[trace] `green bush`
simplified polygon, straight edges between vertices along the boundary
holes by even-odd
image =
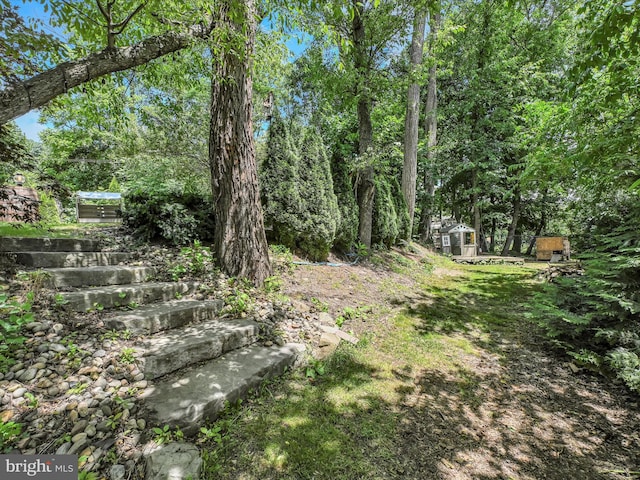
[[[163,239],[174,245],[186,245],[196,240],[209,240],[213,239],[214,223],[211,197],[195,193],[183,193],[161,185],[150,189],[143,189],[127,190],[124,195],[125,208],[123,214],[123,225],[132,230],[135,236],[145,241],[156,239]]]
[[[57,206],[56,207],[55,199],[46,193],[44,192],[39,193],[40,201],[39,209],[40,219],[40,223],[44,226],[50,226],[59,225],[61,221]]]
[[[394,244],[399,237],[401,220],[399,218],[396,208],[396,203],[392,189],[392,183],[386,178],[378,175],[375,180],[376,190],[374,201],[374,211],[373,215],[374,219],[372,234],[372,243],[382,245],[389,247]]]
[[[332,160],[331,166],[334,190],[337,200],[340,215],[336,230],[336,236],[333,247],[343,252],[350,252],[356,243],[358,235],[358,227],[359,221],[358,212],[358,208],[349,172],[349,165],[345,158],[339,155],[335,155]]]
[[[640,206],[636,199],[631,198],[616,205],[601,209],[600,217],[595,219],[580,243],[585,246],[590,245],[592,250],[583,256],[584,275],[562,278],[548,287],[545,295],[539,297],[534,315],[538,322],[557,345],[565,349],[578,363],[601,371],[612,372],[631,389],[640,392],[640,236]],[[611,218],[625,218],[623,222],[611,222]]]

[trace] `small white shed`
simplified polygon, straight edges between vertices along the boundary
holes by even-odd
[[[441,238],[442,252],[451,254],[456,256],[469,257],[473,257],[477,256],[476,234],[476,230],[464,224],[456,224],[441,228]]]

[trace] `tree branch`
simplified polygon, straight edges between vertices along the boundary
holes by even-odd
[[[211,20],[202,25],[194,25],[181,32],[170,31],[162,35],[151,37],[131,46],[104,50],[75,61],[65,62],[49,70],[34,76],[24,81],[13,83],[0,92],[0,126],[32,110],[43,106],[56,97],[65,93],[72,88],[113,72],[121,71],[145,64],[152,60],[185,48],[195,39],[205,39],[214,28],[215,22]]]

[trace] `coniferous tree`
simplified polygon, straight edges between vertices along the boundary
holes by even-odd
[[[291,141],[288,129],[282,118],[277,113],[273,118],[269,127],[267,143],[267,154],[260,171],[261,188],[266,228],[271,240],[275,241],[292,249],[296,247],[296,238],[303,228],[302,219],[302,213],[303,207],[299,189],[299,160],[298,153]]]
[[[333,184],[328,157],[320,135],[315,129],[309,128],[305,133],[301,150],[299,174],[300,182],[300,192],[304,206],[303,219],[303,230],[298,240],[298,247],[313,260],[325,260],[335,240],[337,227],[340,222],[340,212],[338,208],[337,199],[333,189]]]
[[[338,154],[334,154],[331,164],[334,192],[336,196],[340,215],[334,244],[334,248],[343,251],[350,251],[353,247],[357,239],[358,233],[358,208],[349,174],[349,166],[347,161]]]

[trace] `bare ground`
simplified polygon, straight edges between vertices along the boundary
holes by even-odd
[[[617,479],[640,478],[640,398],[610,380],[576,368],[562,353],[553,351],[533,325],[524,321],[515,326],[496,329],[483,336],[472,328],[450,328],[447,334],[471,340],[477,352],[457,358],[459,372],[443,373],[438,370],[416,370],[410,373],[414,387],[408,388],[398,408],[402,422],[396,443],[399,465],[398,478],[462,480],[467,479]],[[391,327],[386,321],[401,308],[416,308],[434,301],[422,293],[415,277],[399,274],[382,267],[352,265],[343,267],[307,266],[298,268],[287,280],[284,292],[300,306],[312,307],[314,298],[327,305],[330,313],[337,315],[346,307],[369,306],[389,314],[376,317],[377,328]],[[436,268],[432,273],[434,280],[463,275],[463,271],[452,266]],[[347,327],[358,335],[372,328],[366,321],[353,321]]]

